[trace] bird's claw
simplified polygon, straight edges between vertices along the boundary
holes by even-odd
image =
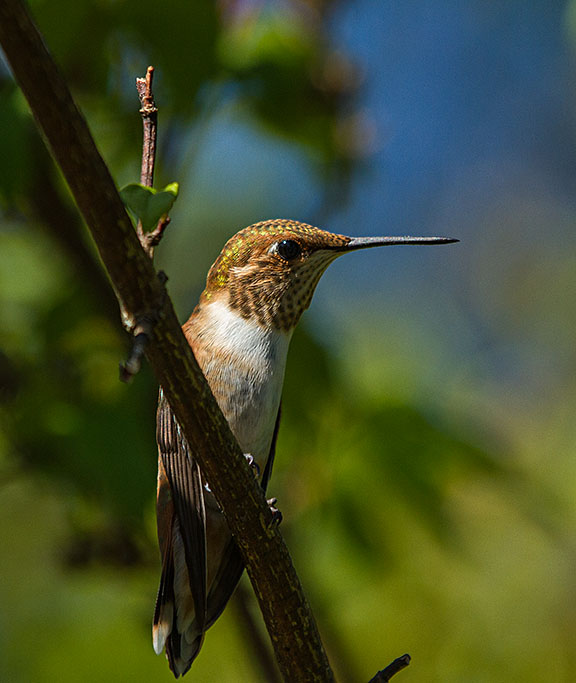
[[[272,514],[272,519],[270,525],[272,527],[278,526],[281,522],[283,518],[282,512],[275,507],[278,499],[274,497],[267,500],[267,503]]]
[[[247,452],[244,456],[250,467],[253,469],[255,477],[258,478],[260,477],[260,468],[259,466],[252,455],[248,453]]]

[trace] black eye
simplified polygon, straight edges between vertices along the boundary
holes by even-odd
[[[292,240],[283,240],[277,243],[276,251],[279,255],[286,260],[291,260],[295,258],[301,254],[301,247],[296,241]]]

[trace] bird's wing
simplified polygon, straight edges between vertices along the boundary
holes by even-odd
[[[186,672],[200,649],[206,627],[207,584],[206,565],[206,518],[202,477],[174,415],[161,390],[157,414],[157,437],[159,452],[158,492],[157,505],[158,532],[162,559],[162,574],[154,618],[154,645],[156,652],[161,652],[165,645],[170,666],[176,676]]]

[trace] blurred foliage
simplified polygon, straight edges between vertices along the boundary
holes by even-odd
[[[480,244],[455,260],[450,303],[462,327],[446,327],[440,309],[447,299],[429,298],[434,323],[427,334],[401,309],[433,287],[428,281],[400,301],[387,299],[386,318],[380,317],[383,293],[369,293],[381,271],[366,266],[363,280],[327,275],[312,310],[294,336],[288,365],[277,459],[271,488],[284,514],[283,528],[341,681],[366,680],[396,656],[410,651],[415,661],[401,676],[407,681],[571,681],[576,676],[574,442],[573,326],[567,313],[572,310],[573,258],[562,249],[544,258],[503,231],[510,224],[525,238],[541,206],[532,197],[509,201],[474,224]],[[0,680],[12,682],[171,680],[165,660],[152,654],[150,624],[158,574],[154,511],[156,454],[154,420],[157,386],[146,367],[129,387],[118,382],[118,365],[128,346],[111,292],[59,175],[45,153],[23,99],[6,71],[0,69],[0,145],[0,512]],[[361,71],[327,32],[339,2],[233,0],[159,3],[105,0],[96,3],[32,1],[31,8],[78,99],[119,185],[138,180],[140,125],[134,81],[151,62],[156,68],[156,98],[160,106],[160,183],[178,179],[182,190],[160,255],[184,316],[191,310],[206,272],[224,240],[244,222],[289,209],[305,220],[296,187],[306,188],[316,215],[337,209],[362,164],[368,138],[356,99]],[[233,609],[229,609],[211,630],[189,680],[212,681],[264,680],[250,654]],[[564,368],[561,390],[546,396],[552,364]],[[566,6],[567,36],[574,38],[574,2]],[[537,358],[539,374],[522,373],[522,358]],[[322,297],[328,288],[342,296],[329,305]],[[218,175],[224,157],[232,175]],[[378,256],[364,256],[363,264],[380,263]],[[454,353],[454,339],[466,352]]]

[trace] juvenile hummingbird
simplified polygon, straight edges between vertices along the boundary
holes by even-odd
[[[458,240],[442,237],[376,237],[356,238],[335,234],[295,221],[278,219],[258,223],[240,231],[228,241],[208,273],[206,285],[198,304],[182,329],[220,407],[245,455],[254,468],[265,491],[271,475],[280,416],[280,402],[289,341],[302,313],[310,304],[317,283],[329,264],[342,254],[365,248],[402,244],[445,244]],[[201,647],[205,632],[222,613],[243,572],[243,562],[223,515],[202,474],[167,402],[161,392],[157,415],[157,436],[159,451],[157,518],[159,542],[162,558],[162,573],[154,617],[153,638],[154,649],[159,655],[165,648],[170,667],[176,678],[187,672]]]

